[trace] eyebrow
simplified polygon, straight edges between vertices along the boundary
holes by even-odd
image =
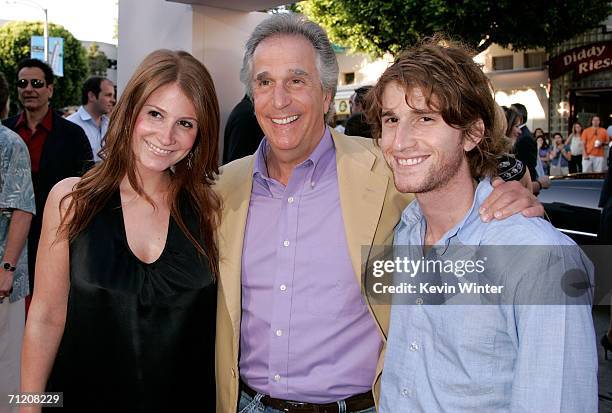
[[[309,76],[309,73],[302,69],[292,69],[289,71],[296,75],[301,76]]]
[[[386,110],[384,108],[381,114],[381,117],[389,116],[393,116],[396,114],[391,110]]]
[[[268,77],[269,77],[269,73],[266,71],[259,73],[255,76],[255,80],[262,80]]]
[[[167,112],[166,110],[162,109],[162,108],[152,104],[144,104],[143,107],[148,107],[153,108],[163,114],[166,114]],[[182,116],[181,119],[186,119],[191,120],[197,122],[197,118],[196,117],[188,116]]]
[[[158,111],[162,113],[163,114],[167,113],[167,111],[160,107],[152,104],[146,104],[146,103],[142,106],[144,107],[148,107],[153,108]]]

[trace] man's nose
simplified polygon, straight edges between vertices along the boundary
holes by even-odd
[[[396,128],[396,132],[394,137],[393,146],[394,150],[401,151],[414,145],[415,142],[414,137],[414,131],[412,127],[406,122],[406,123],[400,121]]]
[[[291,101],[290,93],[286,89],[285,84],[279,83],[274,86],[273,99],[274,107],[280,109],[286,107]]]

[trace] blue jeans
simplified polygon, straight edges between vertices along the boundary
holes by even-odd
[[[264,396],[258,393],[254,398],[250,396],[243,391],[241,391],[239,404],[238,413],[283,413],[282,411],[274,409],[270,407],[264,406],[259,400]],[[339,409],[339,413],[376,413],[375,406],[364,410],[354,411],[348,411],[345,406],[344,401],[338,401]]]

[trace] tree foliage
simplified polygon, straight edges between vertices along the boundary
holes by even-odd
[[[56,77],[52,102],[53,107],[59,108],[79,103],[82,84],[88,73],[88,66],[85,51],[80,42],[70,32],[59,25],[49,23],[49,37],[62,37],[64,41],[64,60],[63,65],[64,77]],[[42,36],[44,24],[40,22],[10,22],[0,27],[0,68],[11,85],[11,113],[15,113],[17,101],[16,88],[12,86],[17,76],[17,65],[23,59],[30,57],[30,38],[37,35]]]
[[[87,56],[89,67],[89,73],[93,76],[97,76],[106,77],[108,66],[108,58],[104,51],[100,50],[99,45],[93,41],[90,45],[87,51]]]
[[[607,0],[535,0],[520,2],[509,0],[356,0],[347,1],[326,0],[307,0],[298,4],[299,10],[326,28],[332,41],[378,57],[387,52],[395,53],[423,37],[439,32],[461,41],[479,51],[486,49],[492,43],[518,50],[541,47],[548,48],[599,25],[612,11],[612,4]]]

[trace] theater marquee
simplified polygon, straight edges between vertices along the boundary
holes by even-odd
[[[608,41],[595,43],[579,47],[568,51],[558,56],[551,58],[548,62],[550,79],[554,79],[570,71],[574,70],[574,78],[576,79],[601,71],[612,69],[612,42]]]

